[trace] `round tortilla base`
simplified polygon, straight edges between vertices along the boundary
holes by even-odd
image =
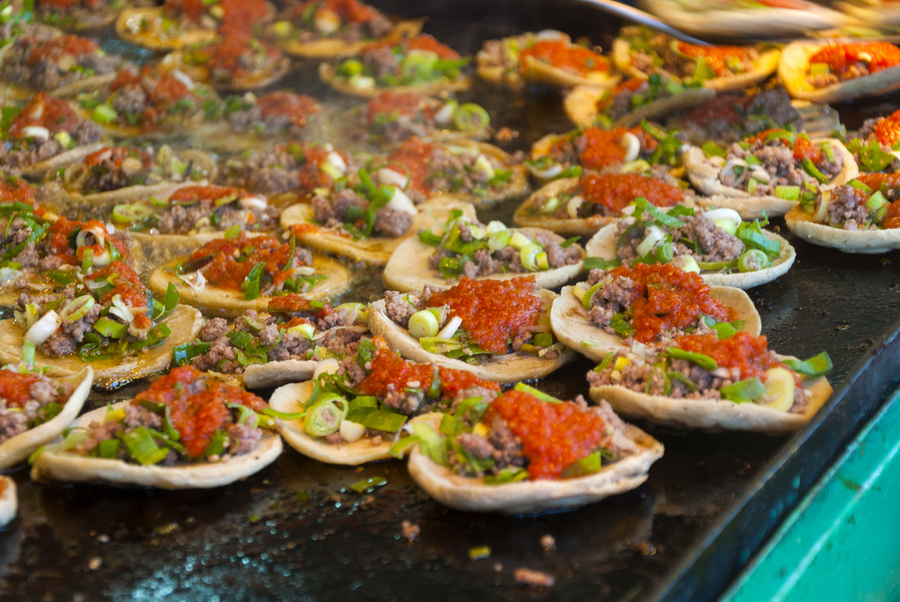
[[[590,395],[593,400],[606,399],[618,414],[643,418],[653,423],[711,431],[730,430],[743,430],[765,433],[771,435],[785,435],[800,429],[819,409],[831,395],[833,389],[824,376],[804,382],[804,389],[812,393],[803,414],[793,414],[751,403],[734,403],[726,400],[712,399],[675,399],[663,396],[653,396],[633,391],[624,387],[608,385],[590,388]]]
[[[89,394],[93,379],[93,370],[89,365],[76,376],[66,379],[77,386],[63,407],[62,411],[51,420],[8,439],[0,445],[0,470],[8,469],[27,459],[30,454],[59,436],[76,418],[81,410]]]
[[[155,24],[158,20],[161,24],[164,17],[162,7],[155,7],[151,8],[125,8],[121,10],[115,24],[115,30],[118,37],[133,44],[154,50],[173,50],[199,43],[209,42],[216,38],[216,30],[197,29],[172,36],[160,36],[159,32],[151,30],[144,32],[133,33],[133,29],[139,29],[142,21]],[[133,28],[130,23],[138,23],[137,27]]]
[[[391,459],[390,450],[394,442],[387,440],[373,446],[371,438],[365,437],[351,443],[345,442],[338,445],[329,444],[324,438],[312,437],[305,433],[302,420],[289,421],[279,419],[277,429],[288,444],[303,455],[325,463],[354,466],[374,461]],[[278,411],[291,413],[303,411],[305,403],[313,391],[313,382],[304,382],[285,385],[275,390],[269,402],[270,407]]]
[[[642,0],[641,3],[645,9],[659,17],[669,25],[688,34],[701,37],[717,37],[742,39],[763,37],[772,38],[789,37],[807,33],[811,30],[818,30],[840,27],[847,22],[846,17],[835,11],[809,3],[802,10],[792,9],[771,8],[740,10],[712,10],[688,12],[677,2],[669,0]]]
[[[376,265],[384,265],[402,242],[418,235],[418,231],[444,225],[447,221],[452,210],[461,210],[464,216],[472,219],[476,218],[475,211],[471,204],[456,199],[448,195],[429,200],[418,208],[419,212],[414,218],[406,234],[393,238],[374,236],[365,240],[354,240],[351,236],[317,226],[315,232],[306,232],[298,235],[297,239],[306,246],[321,251]],[[314,211],[311,204],[298,204],[289,207],[282,212],[280,220],[281,227],[286,230],[295,224],[313,223]]]
[[[285,384],[308,380],[312,378],[318,362],[314,360],[285,360],[247,366],[242,375],[245,386],[250,389],[281,386]]]
[[[720,169],[707,162],[703,150],[692,145],[681,157],[689,179],[694,186],[707,197],[697,197],[697,203],[704,207],[711,206],[734,208],[744,220],[760,217],[763,211],[772,216],[784,215],[799,203],[772,196],[752,196],[746,191],[725,185],[719,181],[718,176]],[[840,141],[833,139],[825,139],[832,147],[836,155],[841,155],[843,159],[841,171],[826,184],[819,187],[824,190],[845,184],[859,175],[859,168],[852,154]]]
[[[238,316],[247,310],[266,311],[270,300],[275,297],[261,296],[252,300],[244,300],[244,292],[221,288],[208,284],[202,290],[196,291],[174,274],[160,267],[151,274],[148,286],[156,295],[164,294],[169,283],[173,284],[179,292],[181,302],[199,309],[216,313],[225,316]],[[335,260],[318,255],[314,257],[315,274],[327,274],[328,278],[315,284],[301,296],[315,300],[342,293],[350,283],[350,277],[348,270]]]
[[[387,288],[402,292],[421,290],[427,285],[448,288],[457,282],[444,280],[437,271],[429,267],[428,260],[434,252],[435,248],[420,241],[416,238],[411,238],[400,245],[386,265],[383,274],[383,281]],[[577,277],[583,270],[583,260],[575,264],[544,271],[519,273],[498,273],[475,279],[493,279],[504,280],[529,275],[534,275],[537,288],[551,289],[556,288]],[[519,229],[528,234],[527,229]]]
[[[787,272],[793,264],[796,258],[796,252],[789,242],[774,232],[764,231],[765,235],[771,240],[778,240],[780,244],[780,254],[768,267],[757,271],[743,273],[739,272],[728,274],[712,272],[700,273],[705,283],[714,286],[728,286],[743,289],[749,289],[773,281]],[[616,224],[610,224],[602,229],[588,241],[585,247],[588,257],[600,257],[607,260],[617,259],[616,250],[616,244],[618,240],[618,229]]]
[[[323,39],[310,42],[300,42],[295,40],[285,41],[279,41],[274,35],[269,38],[286,53],[293,56],[308,58],[320,58],[343,57],[358,54],[361,49],[372,42],[368,41],[351,42],[335,39]],[[380,40],[397,39],[416,36],[421,30],[424,25],[425,19],[399,21],[388,34]]]
[[[900,66],[893,67],[865,76],[816,89],[808,80],[809,58],[828,43],[826,42],[813,42],[794,42],[785,47],[778,69],[778,75],[781,82],[793,98],[818,102],[834,102],[868,96],[880,95],[900,88]]]
[[[214,488],[229,484],[255,474],[274,461],[283,450],[281,438],[278,434],[264,430],[262,438],[250,453],[232,457],[228,462],[166,466],[153,465],[147,466],[116,460],[84,456],[73,453],[46,450],[37,458],[31,472],[31,478],[36,482],[53,481],[79,481],[117,485],[132,485],[170,489]],[[86,427],[92,422],[103,422],[108,408],[103,407],[81,416],[72,426]],[[113,409],[122,408],[131,401],[124,401],[112,405]]]
[[[34,176],[39,175],[51,170],[56,170],[58,167],[79,161],[88,155],[103,148],[108,145],[102,142],[95,143],[82,146],[63,152],[49,159],[21,168],[22,175],[29,176]]]
[[[630,112],[615,122],[613,127],[633,127],[639,124],[644,120],[657,120],[670,114],[680,111],[685,111],[704,104],[716,96],[716,91],[710,88],[699,88],[695,89],[687,89],[680,94],[648,103]],[[597,104],[606,91],[600,88],[580,86],[573,89],[564,100],[564,107],[567,114],[575,124],[584,127],[592,127],[598,115]]]
[[[603,75],[602,79],[593,79],[563,70],[538,60],[530,56],[526,56],[522,63],[525,79],[537,83],[545,84],[557,87],[571,88],[577,86],[585,86],[600,89],[606,89],[612,87],[620,81],[621,75],[613,72],[597,71],[592,73]]]
[[[565,178],[552,181],[542,187],[526,199],[515,212],[513,216],[513,222],[516,226],[526,228],[538,228],[548,230],[564,236],[590,236],[597,232],[600,228],[618,220],[619,218],[596,215],[588,218],[563,218],[541,215],[545,201],[577,186],[579,180],[575,178]]]
[[[797,206],[784,217],[790,231],[800,238],[817,245],[834,248],[847,253],[870,254],[883,253],[900,248],[900,229],[861,230],[857,231],[845,230],[816,222],[801,207]]]
[[[453,80],[443,78],[439,81],[427,84],[400,86],[395,86],[386,88],[375,86],[368,88],[359,88],[335,77],[335,71],[333,66],[323,62],[319,67],[319,75],[321,80],[334,89],[342,93],[363,98],[374,98],[386,90],[397,94],[414,93],[426,96],[436,96],[446,92],[462,92],[471,87],[471,78],[467,76],[461,76]]]
[[[17,491],[15,483],[10,477],[0,476],[0,487],[2,487],[2,493],[0,493],[0,527],[4,527],[14,519],[17,513]]]
[[[587,313],[583,308],[581,303],[574,295],[572,285],[563,288],[559,296],[552,305],[550,319],[551,327],[557,338],[567,346],[596,362],[601,362],[608,352],[631,348],[623,343],[623,337],[613,333],[608,333],[588,320]],[[749,296],[742,290],[734,287],[712,286],[710,290],[710,297],[720,301],[734,312],[736,320],[744,320],[745,324],[742,330],[755,337],[761,333],[761,319]]]
[[[639,452],[623,457],[594,474],[578,478],[554,480],[529,480],[500,485],[486,485],[479,479],[459,476],[422,454],[416,445],[410,456],[408,467],[410,474],[422,489],[439,502],[457,510],[483,512],[498,512],[511,515],[532,514],[553,510],[577,508],[636,488],[646,480],[650,466],[664,454],[663,445],[633,425],[625,424],[625,434],[639,446]]]
[[[575,357],[571,350],[564,348],[555,359],[548,359],[525,353],[512,353],[501,356],[491,356],[484,364],[471,364],[439,354],[427,352],[408,330],[393,322],[386,314],[384,299],[369,305],[368,321],[370,330],[373,335],[381,335],[392,349],[398,351],[403,357],[422,363],[433,363],[443,367],[466,371],[486,380],[502,383],[517,383],[521,381],[541,378],[548,375]],[[548,301],[557,296],[550,291],[540,291],[539,294]]]
[[[160,345],[142,352],[113,359],[85,362],[75,355],[60,358],[46,356],[38,350],[35,355],[35,368],[47,368],[46,375],[52,377],[70,376],[78,373],[89,365],[93,370],[97,385],[101,387],[116,385],[164,370],[169,365],[174,348],[181,344],[193,341],[197,336],[204,321],[196,309],[183,305],[178,305],[169,317],[163,321],[172,331],[168,338]],[[12,319],[0,321],[0,364],[16,363],[20,361],[23,342],[23,334]]]
[[[707,80],[703,82],[704,87],[720,92],[738,90],[767,79],[778,68],[781,51],[773,49],[765,52],[761,55],[754,69],[746,73]],[[628,76],[644,80],[648,79],[648,75],[631,65],[631,45],[627,39],[620,37],[614,40],[612,50],[612,58],[618,68]]]

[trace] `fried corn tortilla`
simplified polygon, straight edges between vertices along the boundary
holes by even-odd
[[[589,389],[593,400],[606,399],[619,414],[643,418],[653,423],[714,431],[725,430],[742,430],[760,432],[772,435],[785,435],[800,429],[819,409],[831,395],[832,389],[825,376],[803,381],[804,389],[812,394],[803,413],[795,414],[752,403],[735,403],[727,400],[713,399],[678,399],[662,396],[655,396],[637,392],[621,386],[606,385]]]
[[[277,427],[278,431],[288,444],[303,455],[325,463],[351,466],[355,466],[374,461],[392,459],[390,450],[394,442],[389,438],[383,437],[377,441],[366,436],[354,442],[346,442],[336,445],[327,442],[324,438],[310,436],[304,430],[302,420],[280,420]],[[269,403],[271,408],[281,412],[293,413],[303,411],[306,402],[313,390],[313,382],[304,382],[284,385],[274,391]],[[427,420],[430,414],[411,419],[412,421]]]
[[[93,370],[97,386],[108,387],[149,375],[167,368],[172,357],[173,349],[178,345],[192,341],[196,338],[202,326],[203,320],[198,310],[184,305],[178,305],[169,317],[162,321],[171,330],[171,334],[159,345],[148,350],[116,358],[86,362],[76,355],[57,357],[46,356],[38,350],[35,355],[35,368],[47,368],[46,375],[52,377],[62,377],[77,374],[89,365]],[[0,321],[0,363],[5,364],[20,362],[23,342],[23,333],[12,319]]]
[[[251,452],[233,457],[226,462],[189,464],[170,466],[153,465],[145,466],[116,459],[94,458],[73,453],[45,449],[36,460],[31,472],[31,478],[36,482],[57,481],[82,481],[115,485],[133,485],[171,489],[211,488],[226,485],[253,475],[274,461],[283,449],[281,438],[276,432],[264,431],[262,438]],[[92,422],[102,422],[108,409],[103,407],[81,416],[72,426],[86,427]],[[124,401],[112,405],[113,410],[125,407],[131,401]]]
[[[892,67],[853,79],[849,79],[817,89],[809,80],[810,57],[832,42],[822,41],[802,41],[789,44],[785,47],[778,68],[778,77],[792,98],[817,102],[834,102],[868,96],[877,96],[900,88],[900,65]]]
[[[393,238],[374,235],[366,239],[356,240],[348,234],[344,234],[337,230],[323,228],[311,223],[315,213],[311,204],[299,204],[289,207],[282,212],[280,220],[282,228],[287,230],[297,224],[308,224],[315,228],[308,231],[301,229],[297,234],[297,240],[306,246],[324,252],[347,257],[354,261],[360,261],[375,265],[385,265],[402,242],[416,236],[420,230],[443,225],[447,221],[452,210],[460,210],[466,218],[475,219],[475,211],[471,204],[457,199],[452,194],[434,198],[417,207],[418,212],[406,234]]]
[[[703,104],[716,96],[716,91],[711,88],[688,88],[679,94],[650,102],[631,111],[626,115],[613,123],[613,127],[622,127],[629,128],[639,125],[643,120],[657,121],[675,112],[689,110]],[[563,104],[566,112],[570,119],[577,125],[585,128],[594,126],[599,113],[597,109],[597,104],[606,92],[603,88],[584,86],[577,86],[566,97]]]
[[[384,269],[383,280],[386,287],[402,292],[421,290],[427,285],[445,288],[453,283],[442,278],[439,272],[429,266],[429,259],[436,249],[415,238],[411,238],[402,243],[393,254]],[[578,263],[544,271],[517,273],[497,273],[481,278],[508,279],[528,275],[534,275],[536,288],[552,289],[560,286],[578,276],[583,271],[583,260]],[[530,230],[536,229],[520,228],[511,231],[519,230],[528,236]]]
[[[900,229],[856,230],[846,230],[817,222],[798,205],[791,210],[784,218],[790,231],[800,238],[817,245],[834,248],[847,253],[874,254],[888,252],[900,248]]]
[[[597,325],[588,320],[588,312],[583,308],[582,303],[574,294],[572,286],[565,286],[551,308],[550,321],[551,327],[557,338],[567,346],[596,362],[601,362],[609,351],[628,348],[623,342],[624,338],[616,334],[607,332]],[[759,336],[761,329],[761,320],[752,300],[743,290],[728,286],[711,286],[710,297],[721,302],[733,311],[736,320],[744,320],[745,324],[742,330],[753,336]]]
[[[703,207],[724,207],[736,210],[744,220],[762,217],[764,211],[769,216],[783,216],[794,207],[798,205],[798,201],[783,199],[772,195],[762,196],[755,196],[744,190],[724,185],[718,180],[719,168],[706,162],[703,150],[692,145],[681,157],[691,183],[705,196],[697,196],[697,203]],[[852,154],[841,142],[835,139],[827,139],[836,155],[842,156],[843,160],[841,171],[821,188],[828,189],[845,184],[859,175],[859,168]]]
[[[525,77],[528,81],[564,88],[572,88],[576,86],[583,86],[601,90],[612,87],[621,80],[621,75],[614,72],[612,63],[610,66],[611,72],[592,71],[593,78],[579,75],[553,66],[530,56],[526,56],[522,61],[522,70]]]
[[[290,58],[282,56],[272,64],[263,69],[258,68],[241,77],[234,77],[230,83],[222,83],[214,81],[208,67],[196,63],[187,59],[187,54],[181,50],[175,50],[164,58],[161,62],[161,66],[165,69],[178,69],[183,72],[194,81],[207,83],[217,90],[228,91],[249,91],[267,87],[276,83],[285,77],[290,70]]]
[[[274,31],[274,26],[270,25],[267,29],[268,38],[286,53],[292,56],[304,58],[321,58],[344,57],[355,55],[364,47],[372,42],[367,40],[352,42],[335,38],[323,38],[318,40],[303,42],[296,40],[281,40]],[[383,39],[397,39],[414,37],[420,33],[425,21],[424,19],[401,21],[395,24],[393,28]]]
[[[496,512],[510,515],[533,514],[548,511],[575,508],[635,489],[646,480],[650,466],[663,455],[664,448],[662,444],[635,426],[626,423],[624,432],[639,448],[638,453],[621,457],[615,462],[606,464],[599,472],[587,476],[556,480],[527,480],[499,485],[486,485],[480,479],[460,476],[435,463],[414,446],[408,464],[410,475],[425,492],[442,504],[461,511]]]
[[[226,289],[209,284],[199,290],[194,289],[165,267],[160,267],[151,274],[147,287],[156,294],[164,294],[171,282],[179,292],[182,303],[223,316],[237,316],[247,310],[266,311],[272,296],[263,295],[251,300],[245,300],[243,291]],[[347,269],[335,260],[322,256],[314,255],[314,268],[316,274],[325,274],[329,277],[313,285],[303,296],[316,300],[339,294],[349,285],[350,275]]]
[[[742,272],[736,271],[730,274],[715,272],[700,272],[705,283],[714,286],[724,286],[748,289],[773,281],[787,272],[793,264],[796,258],[796,252],[789,242],[774,232],[764,231],[766,236],[771,240],[778,240],[780,244],[780,255],[765,268],[750,272]],[[599,231],[589,240],[585,247],[588,257],[600,257],[607,260],[617,259],[616,246],[619,236],[617,224],[610,224]]]
[[[115,24],[116,35],[121,39],[136,45],[155,50],[173,50],[189,46],[194,44],[213,40],[217,35],[215,29],[206,29],[198,26],[182,32],[177,30],[173,33],[168,33],[172,28],[165,24],[170,20],[164,16],[164,7],[125,8],[120,11]]]
[[[381,335],[392,349],[397,351],[405,358],[422,363],[432,363],[443,367],[467,371],[485,380],[503,383],[514,383],[545,377],[575,357],[570,349],[562,349],[554,360],[531,354],[515,352],[499,356],[492,354],[484,364],[469,364],[461,360],[449,358],[441,354],[427,352],[418,340],[406,329],[392,321],[386,314],[384,299],[370,304],[368,312],[368,324],[373,335]],[[555,298],[556,294],[546,289],[535,293],[549,302]]]
[[[100,75],[94,75],[82,78],[74,82],[46,91],[53,96],[65,98],[71,98],[83,92],[88,92],[111,84],[116,79],[116,73]],[[26,86],[20,86],[13,82],[0,82],[0,98],[16,101],[26,101],[40,91]],[[12,51],[13,44],[8,44],[0,49],[0,66],[4,61],[7,54]]]
[[[66,379],[77,386],[64,405],[62,411],[56,416],[50,420],[12,437],[0,444],[0,470],[11,468],[27,459],[30,454],[57,437],[73,422],[80,412],[89,394],[93,379],[93,369],[88,365],[80,373]]]

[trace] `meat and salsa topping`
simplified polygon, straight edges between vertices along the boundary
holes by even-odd
[[[884,174],[861,174],[847,184],[823,191],[812,201],[802,203],[803,208],[816,222],[849,231],[891,229],[900,228],[900,173]]]
[[[480,479],[486,484],[499,485],[525,480],[557,480],[592,475],[620,457],[638,451],[634,442],[624,434],[624,424],[605,401],[590,408],[580,395],[574,402],[562,401],[524,384],[520,384],[500,395],[482,395],[455,403],[450,413],[444,415],[439,431],[427,425],[416,425],[415,431],[421,451],[439,465],[447,467],[458,475]]]
[[[752,403],[789,413],[803,413],[811,393],[804,390],[801,376],[812,377],[826,375],[833,365],[826,351],[808,360],[781,359],[768,349],[766,335],[754,337],[745,332],[737,332],[721,324],[714,332],[686,335],[663,340],[653,345],[634,345],[632,349],[609,352],[600,364],[586,376],[592,388],[606,385],[621,386],[648,395],[670,397],[674,399],[719,399],[737,403]]]
[[[384,37],[392,31],[393,25],[389,18],[373,7],[354,0],[307,0],[288,7],[277,16],[277,20],[267,30],[272,37],[282,44],[294,43],[307,44],[323,40],[339,40],[348,43],[371,40]]]
[[[419,342],[426,351],[475,364],[487,361],[492,357],[520,352],[550,359],[558,357],[560,346],[556,343],[549,325],[549,300],[537,296],[533,276],[504,280],[474,280],[463,276],[458,284],[448,289],[429,287],[416,293],[403,294],[395,291],[385,292],[385,312],[392,321],[409,331]]]
[[[835,85],[844,81],[860,78],[900,65],[900,48],[887,42],[857,42],[844,44],[829,44],[812,54],[808,60],[808,80],[817,89]]]
[[[235,457],[253,452],[263,435],[262,429],[274,429],[274,413],[261,398],[236,387],[212,380],[188,365],[172,369],[169,374],[157,380],[125,406],[108,410],[102,422],[91,422],[86,428],[72,430],[58,446],[70,453],[149,466],[155,465],[170,466],[190,464],[226,462]]]
[[[17,366],[10,365],[0,369],[0,444],[32,428],[51,420],[59,414],[74,390],[74,385],[67,382],[58,383],[46,377],[38,370],[21,369]]]
[[[425,138],[433,137],[446,130],[464,133],[484,131],[490,126],[490,118],[486,110],[474,103],[465,103],[461,105],[455,100],[444,101],[414,93],[398,93],[385,91],[362,106],[359,111],[360,128],[367,132],[366,136],[389,143],[400,142],[412,137]]]
[[[638,263],[632,268],[622,266],[605,270],[591,269],[588,280],[575,286],[572,292],[586,311],[588,320],[607,332],[644,343],[648,343],[687,332],[704,332],[710,328],[707,318],[715,324],[732,322],[735,317],[732,309],[710,296],[710,288],[697,273],[685,271],[671,264],[649,264]],[[743,327],[743,322],[732,324],[736,331]]]
[[[430,229],[419,233],[419,241],[437,248],[428,261],[429,266],[450,282],[464,276],[471,278],[486,276],[498,273],[523,273],[543,271],[580,263],[584,258],[584,249],[577,244],[578,236],[567,240],[549,231],[534,229],[522,229],[510,230],[500,221],[493,221],[486,225],[464,218],[459,210],[451,212],[450,218],[440,232]]]

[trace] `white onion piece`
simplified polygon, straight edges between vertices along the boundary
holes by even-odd
[[[340,366],[339,360],[332,358],[322,360],[318,361],[314,370],[313,377],[314,379],[323,374],[336,374]]]
[[[187,274],[181,275],[178,277],[195,291],[202,291],[205,287],[207,281],[203,274],[199,271]]]
[[[61,320],[59,315],[54,310],[50,310],[30,327],[24,335],[24,340],[33,343],[36,347],[45,343],[61,325]]]
[[[339,15],[332,11],[326,8],[319,8],[315,13],[313,19],[316,30],[324,35],[329,35],[337,31],[341,26],[341,20]]]
[[[263,211],[267,208],[267,202],[265,198],[254,196],[247,197],[244,197],[239,200],[239,206],[243,208],[252,210],[255,209]]]
[[[87,246],[87,234],[93,234],[96,241],[94,245],[103,245],[106,241],[107,236],[105,230],[99,226],[94,226],[88,229],[81,229],[76,236],[76,246],[78,247]]]
[[[462,323],[462,318],[458,316],[453,316],[447,323],[437,334],[436,337],[442,339],[447,339],[451,338]]]
[[[581,206],[585,201],[584,197],[579,196],[575,196],[570,199],[567,203],[566,208],[568,215],[573,219],[578,217],[578,212]]]
[[[341,421],[339,430],[341,437],[346,441],[350,443],[360,440],[365,435],[366,427],[361,424],[349,421],[345,419]]]
[[[325,160],[332,165],[342,173],[346,173],[347,165],[339,153],[332,151],[327,156]]]
[[[45,140],[49,139],[50,135],[49,131],[47,128],[40,126],[28,126],[23,129],[23,133],[24,137],[36,138],[40,138]]]
[[[640,140],[632,132],[626,132],[622,137],[619,144],[625,149],[625,155],[624,162],[630,162],[636,160],[640,154],[641,146]]]
[[[386,206],[398,211],[406,213],[414,217],[418,214],[418,212],[414,204],[404,192],[400,189],[395,187],[393,195]]]
[[[757,168],[751,172],[750,178],[751,177],[764,184],[768,184],[772,178],[769,173],[763,169]]]
[[[112,314],[114,309],[118,309],[117,315],[129,323],[134,320],[134,315],[129,306],[124,301],[118,293],[112,299],[113,307],[109,309]]]
[[[721,169],[719,175],[719,179],[724,181],[724,178],[730,175],[734,175],[735,178],[732,186],[736,186],[746,180],[749,175],[748,167],[745,160],[735,158],[734,159],[728,160]],[[738,175],[733,169],[738,166],[743,167],[742,173]]]
[[[474,165],[474,169],[478,169],[485,173],[488,180],[493,179],[495,175],[495,170],[489,159],[483,154],[480,154],[476,160]]]
[[[704,217],[715,223],[721,220],[727,220],[733,222],[736,226],[739,226],[742,220],[738,212],[729,208],[719,208],[704,212]]]
[[[726,158],[719,156],[714,156],[707,159],[713,165],[720,168],[726,164]]]
[[[188,75],[181,71],[177,69],[173,69],[170,73],[172,77],[184,84],[188,89],[193,89],[195,85],[193,81]]]
[[[543,180],[548,180],[556,177],[563,172],[563,166],[557,163],[546,168],[542,169],[535,168],[534,166],[526,164],[529,171],[537,178]]]
[[[4,287],[9,285],[15,281],[21,276],[22,272],[13,268],[5,267],[0,268],[0,286]]]
[[[112,254],[107,247],[100,255],[95,254],[92,260],[92,267],[102,268],[108,266],[112,261]]]
[[[309,276],[315,274],[315,269],[310,266],[301,266],[293,269],[293,273],[298,274],[304,276]]]
[[[435,122],[441,125],[446,125],[450,123],[459,106],[454,102],[447,102],[434,116]]]
[[[646,235],[643,241],[637,246],[636,251],[639,257],[647,254],[653,250],[659,243],[665,239],[665,234],[659,227],[650,225],[646,230]]]
[[[536,38],[539,40],[568,40],[568,35],[557,30],[547,29],[536,33]]]
[[[380,184],[394,186],[400,189],[406,188],[408,181],[408,177],[404,174],[389,168],[382,168],[374,172],[373,176]]]
[[[631,205],[624,207],[621,211],[622,216],[632,216],[634,212],[636,209],[636,205]]]
[[[821,196],[820,203],[814,218],[814,221],[821,223],[826,223],[828,215],[828,208],[830,203],[831,195],[830,191],[822,191]]]
[[[363,333],[368,330],[367,326],[363,325],[351,325],[349,326],[341,326],[332,328],[326,331],[323,331],[316,334],[311,338],[312,341],[316,341],[321,339],[328,335],[331,332],[342,330],[346,330],[354,332]]]

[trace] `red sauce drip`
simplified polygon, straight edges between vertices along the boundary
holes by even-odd
[[[632,325],[635,331],[634,339],[646,343],[653,342],[662,331],[673,329],[681,330],[695,324],[702,313],[719,321],[730,321],[734,319],[730,308],[709,296],[710,286],[704,283],[699,274],[683,271],[669,264],[639,264],[632,268],[621,266],[609,272],[613,278],[624,276],[635,282]]]
[[[703,105],[690,111],[685,117],[685,121],[703,127],[717,120],[721,120],[728,124],[733,125],[740,123],[744,118],[742,113],[752,101],[752,97],[726,96],[715,97]]]
[[[543,40],[538,42],[533,46],[524,50],[520,54],[520,64],[524,64],[524,58],[530,56],[541,62],[547,63],[554,67],[584,76],[592,72],[608,72],[610,65],[607,59],[588,49],[578,45],[573,45],[563,40]]]
[[[298,127],[304,127],[310,115],[317,114],[321,109],[321,105],[309,96],[282,92],[273,92],[258,98],[257,105],[261,111],[263,117],[277,116],[286,118],[292,124]]]
[[[615,215],[620,215],[623,209],[639,197],[644,197],[653,205],[659,207],[667,207],[675,205],[684,201],[684,195],[680,188],[657,179],[648,177],[638,174],[609,174],[601,175],[590,173],[580,179],[581,195],[589,202],[602,205]]]
[[[0,399],[6,400],[7,407],[22,407],[29,401],[33,399],[30,393],[30,389],[31,385],[38,381],[37,376],[30,374],[23,374],[9,370],[0,370]]]
[[[243,195],[243,191],[237,188],[209,185],[207,186],[186,186],[175,191],[168,199],[170,203],[187,203],[202,200],[216,200],[224,198],[232,198]]]
[[[149,313],[147,291],[136,272],[124,262],[117,260],[112,262],[106,267],[95,271],[84,279],[93,281],[106,280],[110,282],[114,288],[103,295],[100,299],[101,304],[107,304],[112,302],[112,298],[117,294],[134,310],[147,310],[145,311],[134,311],[134,318],[133,325],[140,329],[150,329],[153,325]]]
[[[767,338],[764,334],[756,337],[742,331],[726,339],[719,340],[717,335],[713,333],[702,335],[686,335],[675,339],[674,346],[687,351],[703,354],[713,358],[719,367],[741,368],[741,379],[760,377],[764,382],[766,371],[773,367],[787,367],[774,360],[767,347]]]
[[[282,243],[273,237],[265,236],[250,237],[242,231],[239,236],[231,239],[215,239],[205,244],[190,255],[188,262],[193,263],[208,258],[212,259],[201,269],[205,278],[212,284],[226,289],[239,290],[252,269],[259,262],[265,263],[265,273],[273,278],[275,286],[279,287],[290,275],[286,268],[292,261],[290,244]]]
[[[372,20],[377,15],[377,11],[371,7],[362,4],[355,0],[309,0],[297,6],[297,7],[290,12],[295,15],[302,15],[305,11],[314,6],[321,5],[319,10],[326,9],[338,15],[342,22],[362,23],[366,23]]]
[[[322,304],[323,307],[313,306],[313,301],[298,294],[290,294],[270,299],[268,303],[267,310],[271,313],[285,313],[302,312],[311,314],[318,318],[325,317],[333,313],[333,309],[326,304]]]
[[[531,479],[559,479],[566,468],[600,448],[605,438],[605,421],[595,414],[584,411],[573,402],[546,403],[525,392],[510,390],[495,399],[486,412],[484,422],[490,424],[496,416],[503,418],[516,436],[522,441],[523,452],[529,460],[528,471]]]
[[[884,229],[893,229],[900,228],[900,201],[894,201],[889,205],[881,224]]]
[[[688,44],[683,42],[679,42],[679,51],[692,58],[697,59],[701,57],[705,57],[707,62],[717,76],[721,77],[732,73],[727,66],[728,60],[744,61],[747,57],[747,52],[744,47],[736,46],[708,46],[704,47]]]
[[[172,369],[170,373],[154,382],[148,389],[137,395],[132,403],[138,406],[142,400],[167,406],[170,424],[180,435],[188,458],[197,458],[205,452],[216,431],[231,424],[230,410],[225,404],[239,404],[260,413],[269,406],[260,398],[236,387],[208,379],[200,372],[188,365]]]
[[[810,56],[809,63],[824,63],[828,64],[832,72],[842,78],[846,75],[848,71],[858,63],[865,63],[870,73],[874,73],[900,64],[900,48],[886,42],[870,42],[866,43],[844,44],[829,45]],[[863,53],[869,55],[869,60],[860,57]]]
[[[27,204],[33,205],[35,198],[35,190],[22,179],[11,177],[0,177],[0,203],[10,203],[21,202]]]
[[[793,157],[795,161],[802,161],[807,158],[811,159],[814,164],[818,165],[823,160],[823,155],[809,140],[802,136],[797,136],[793,149]]]
[[[606,130],[593,127],[586,130],[583,135],[587,141],[581,155],[581,163],[585,168],[598,170],[624,162],[626,152],[621,142],[624,134],[631,132],[640,140],[642,151],[652,152],[658,144],[655,138],[647,133],[641,127],[631,128],[615,128]]]
[[[79,230],[81,226],[81,222],[77,221],[70,221],[66,217],[61,215],[50,227],[48,232],[49,236],[49,247],[48,251],[50,255],[65,258],[68,264],[75,264],[76,262],[74,251],[69,245],[69,238],[74,231]]]
[[[395,162],[406,167],[409,172],[411,188],[424,193],[430,191],[425,184],[430,174],[429,169],[429,163],[436,149],[435,145],[425,142],[415,136],[407,140],[396,150],[388,156],[388,163]]]
[[[462,318],[462,328],[483,348],[498,354],[507,354],[508,340],[519,338],[527,332],[529,327],[537,325],[544,302],[534,295],[535,280],[533,275],[509,280],[475,280],[465,277],[455,287],[432,294],[427,303],[427,307],[440,307],[445,305],[449,307],[449,316]]]
[[[44,92],[39,92],[26,104],[22,108],[19,113],[13,120],[8,132],[9,136],[15,138],[25,138],[25,128],[31,126],[39,126],[47,128],[51,135],[63,131],[70,133],[82,122],[75,112],[66,101],[52,97]]]
[[[357,391],[367,395],[373,395],[382,398],[386,396],[389,390],[400,390],[410,386],[410,383],[419,383],[415,386],[424,390],[429,389],[433,381],[436,367],[434,364],[419,364],[405,360],[389,349],[381,336],[375,336],[372,341],[377,345],[376,353],[370,363],[371,373],[357,385]],[[479,386],[495,390],[499,389],[499,384],[483,380],[465,371],[438,367],[437,371],[441,382],[442,397],[448,398],[463,390],[473,386]]]
[[[369,124],[374,125],[378,117],[383,116],[394,117],[400,115],[412,117],[417,117],[424,112],[428,112],[426,118],[431,118],[432,111],[426,108],[421,95],[410,93],[397,93],[386,91],[368,102],[366,110]]]
[[[875,127],[874,133],[877,140],[881,145],[892,146],[900,140],[900,111],[896,111],[895,113],[878,121]]]

